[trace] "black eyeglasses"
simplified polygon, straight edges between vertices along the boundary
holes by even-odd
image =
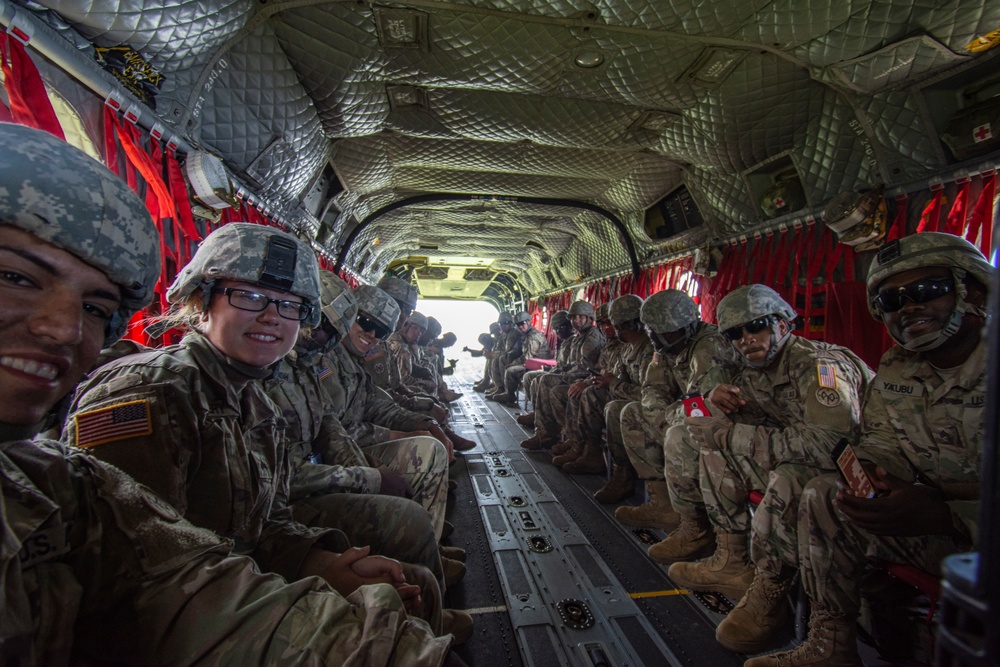
[[[744,330],[751,334],[756,334],[768,328],[772,322],[772,316],[765,316],[747,322],[740,326],[732,327],[723,331],[724,338],[734,342],[742,338]]]
[[[359,313],[356,322],[365,332],[372,333],[379,339],[383,339],[391,333],[391,328],[384,325],[365,314]]]
[[[296,301],[273,299],[265,295],[247,290],[229,287],[231,288],[216,288],[212,290],[212,294],[225,294],[230,305],[238,309],[251,312],[263,312],[271,303],[275,304],[279,315],[283,318],[296,321],[303,321],[308,319],[313,310],[311,305]]]
[[[898,311],[904,306],[904,298],[915,304],[922,304],[944,296],[954,290],[954,283],[951,277],[942,276],[922,278],[902,286],[880,290],[872,300],[873,305],[883,313],[890,313]]]

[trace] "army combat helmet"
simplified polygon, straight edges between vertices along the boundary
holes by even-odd
[[[986,312],[981,308],[965,301],[968,294],[964,281],[968,273],[989,289],[994,268],[976,246],[962,238],[951,234],[936,232],[924,232],[899,239],[884,245],[872,261],[866,282],[869,298],[869,311],[880,322],[884,318],[878,295],[878,287],[889,277],[915,268],[934,267],[945,267],[951,271],[955,292],[955,306],[948,324],[938,331],[931,332],[907,342],[895,341],[910,351],[928,351],[939,347],[958,331],[967,312],[986,318]]]
[[[766,356],[762,361],[754,363],[741,356],[744,362],[750,366],[763,368],[769,366],[777,357],[791,333],[792,325],[797,316],[796,311],[773,289],[760,283],[740,287],[726,295],[717,306],[718,329],[725,334],[732,329],[735,334],[737,328],[761,318],[767,318],[771,334],[770,347]],[[779,339],[778,320],[784,320],[788,325],[788,332]],[[730,340],[739,340],[731,337],[727,335]]]
[[[698,307],[687,293],[676,289],[666,289],[649,296],[641,306],[640,319],[650,333],[653,340],[663,351],[679,347],[687,342],[694,334],[701,320]],[[667,345],[663,338],[663,334],[672,334],[681,330],[685,334],[672,345]]]
[[[132,315],[151,301],[161,265],[157,232],[143,203],[120,178],[84,152],[45,132],[14,124],[0,124],[0,224],[16,227],[75,256],[104,273],[121,291],[121,304],[106,326],[104,345],[109,346],[122,336]]]
[[[605,321],[605,320],[610,322],[610,314],[611,302],[605,302],[598,307],[595,312],[595,320],[599,323]]]
[[[417,289],[409,283],[399,278],[390,275],[386,275],[377,282],[377,287],[385,292],[390,296],[397,301],[401,309],[405,309],[411,312],[416,308],[418,299]]]
[[[569,325],[569,316],[567,310],[560,310],[553,314],[550,320],[550,328],[555,331],[561,327]]]
[[[524,311],[520,311],[515,315],[513,319],[515,326],[519,326],[525,322],[532,322],[532,317],[528,312]]]
[[[609,317],[612,324],[617,328],[628,322],[638,322],[640,318],[641,309],[644,302],[642,298],[633,294],[626,294],[615,299],[611,302],[609,312]]]
[[[314,327],[320,323],[320,283],[318,265],[315,255],[308,245],[290,234],[268,226],[249,223],[230,223],[212,232],[199,246],[193,258],[178,274],[167,292],[167,300],[173,304],[181,303],[197,291],[201,290],[203,306],[207,309],[210,295],[216,281],[225,279],[245,282],[291,293],[301,297],[310,311],[302,322],[303,326]]]
[[[359,311],[359,317],[363,314],[379,327],[376,332],[379,338],[385,338],[395,329],[400,313],[400,307],[392,297],[384,291],[374,286],[368,285],[360,285],[353,292]]]
[[[328,342],[327,349],[347,336],[349,331],[357,316],[358,310],[357,303],[347,283],[334,273],[323,269],[320,274],[322,289],[321,301],[322,305],[321,310],[324,320],[333,328],[337,335]]]
[[[586,301],[578,300],[572,303],[568,312],[568,314],[571,318],[577,315],[583,315],[593,320],[596,318],[596,313],[593,305]]]

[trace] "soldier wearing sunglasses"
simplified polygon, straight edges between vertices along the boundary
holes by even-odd
[[[713,555],[701,562],[674,562],[668,574],[675,583],[691,589],[720,591],[741,602],[719,626],[716,637],[727,648],[744,653],[760,651],[790,617],[786,596],[798,564],[796,525],[794,519],[803,487],[812,477],[834,469],[830,454],[841,438],[854,438],[859,430],[862,398],[873,374],[865,363],[847,348],[806,339],[791,333],[797,312],[771,288],[760,284],[740,287],[722,299],[717,308],[719,330],[737,352],[743,365],[730,384],[717,385],[706,397],[712,416],[686,418],[690,438],[686,444],[699,450],[700,491],[710,525],[687,545],[674,544],[678,561],[689,561],[712,546],[712,530],[715,534]],[[751,491],[763,492],[764,499],[751,519],[747,497]]]
[[[855,637],[861,574],[871,559],[903,562],[937,574],[945,555],[975,550],[980,512],[980,474],[984,429],[986,340],[984,334],[987,287],[995,270],[975,245],[950,234],[927,232],[903,238],[883,247],[872,262],[867,281],[871,314],[884,324],[897,345],[884,353],[863,409],[863,429],[854,449],[879,495],[872,499],[857,497],[833,475],[823,475],[808,482],[799,514],[798,549],[803,584],[811,611],[809,637],[797,650],[759,657],[746,663],[755,667],[814,664],[860,664]]]

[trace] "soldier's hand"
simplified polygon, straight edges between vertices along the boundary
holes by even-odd
[[[402,601],[409,614],[418,616],[421,612],[422,603],[420,587],[416,585],[403,583],[404,584],[394,584],[395,589]]]
[[[876,468],[869,463],[863,463],[874,487],[883,494],[870,500],[853,495],[845,483],[838,481],[837,508],[857,526],[875,535],[910,537],[926,535],[948,535],[954,537],[965,537],[956,533],[950,508],[940,490],[933,487],[906,482],[892,475],[880,466]]]
[[[384,467],[377,468],[381,478],[380,494],[411,499],[415,496],[415,491],[408,481],[402,475]]]
[[[433,404],[430,411],[430,416],[437,421],[441,423],[445,423],[450,415],[448,410],[442,406],[437,404]]]
[[[729,437],[733,423],[724,416],[713,416],[711,417],[686,417],[685,422],[694,443],[700,447],[714,450],[725,451],[729,450]]]
[[[301,574],[317,574],[330,584],[337,592],[344,596],[348,596],[363,585],[373,583],[397,583],[387,575],[376,578],[365,577],[363,572],[376,570],[367,568],[364,564],[359,566],[360,572],[354,571],[354,565],[364,559],[382,557],[369,557],[370,547],[360,547],[362,548],[353,547],[340,554],[325,552],[325,566],[321,571],[315,572],[306,571]],[[401,567],[398,574],[402,576]]]
[[[593,384],[599,387],[606,389],[609,387],[615,378],[614,374],[606,373],[592,378]]]
[[[583,391],[587,388],[588,384],[585,380],[578,380],[571,384],[567,391],[567,396],[570,398],[577,398],[582,395]]]
[[[747,402],[739,396],[741,390],[738,386],[727,384],[720,384],[708,393],[706,397],[712,404],[720,408],[724,413],[729,414],[738,412],[742,406]]]

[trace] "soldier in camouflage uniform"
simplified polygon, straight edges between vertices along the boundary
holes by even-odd
[[[340,344],[334,347],[322,358],[332,371],[321,382],[336,415],[348,434],[367,452],[370,448],[380,459],[384,454],[377,453],[404,447],[413,467],[427,467],[426,495],[414,498],[431,513],[436,536],[439,540],[444,531],[444,516],[448,492],[447,462],[453,455],[451,441],[434,419],[398,406],[384,391],[375,386],[361,362],[367,352],[390,331],[398,316],[398,306],[386,293],[372,286],[360,286],[353,291],[359,310],[357,318]]]
[[[533,326],[531,317],[529,313],[522,311],[515,316],[514,323],[522,338],[521,344],[517,351],[518,355],[511,359],[505,371],[504,380],[506,394],[498,398],[499,402],[508,405],[517,406],[517,391],[523,377],[526,373],[525,361],[530,358],[550,359],[552,354],[545,336]]]
[[[469,352],[471,356],[475,358],[482,357],[486,358],[488,352],[492,351],[500,335],[501,331],[500,326],[498,322],[492,322],[489,327],[489,333],[480,334],[478,341],[481,346],[481,350],[473,350],[466,347],[463,350]],[[488,374],[489,358],[487,358],[484,366],[484,373],[483,378],[476,382],[473,386],[473,390],[477,392],[484,392],[489,388],[490,382]]]
[[[343,531],[308,527],[294,520],[288,504],[289,466],[282,430],[285,425],[261,385],[295,343],[301,321],[315,327],[320,317],[318,264],[309,246],[291,235],[260,225],[232,222],[209,235],[167,291],[167,299],[179,309],[172,322],[190,329],[180,344],[123,358],[106,364],[80,385],[63,436],[68,442],[121,469],[148,486],[193,523],[235,540],[237,552],[254,558],[262,570],[275,572],[290,580],[317,574],[346,596],[363,584],[390,579],[437,630],[441,626],[440,589],[432,574],[423,566],[403,564],[380,556],[365,556],[359,563]]]
[[[278,576],[261,574],[250,559],[230,556],[231,543],[182,519],[175,510],[117,469],[56,442],[31,437],[56,414],[51,410],[96,360],[100,348],[116,342],[132,315],[150,301],[160,269],[157,233],[141,201],[116,176],[88,156],[44,132],[0,124],[0,265],[5,277],[0,286],[0,346],[4,360],[0,368],[0,526],[0,664],[190,664],[213,661],[244,665],[278,665],[316,660],[387,665],[440,665],[450,640],[433,638],[424,622],[405,617],[398,594],[387,583],[363,587],[346,600],[314,576],[289,584]],[[56,351],[63,364],[40,363]]]
[[[555,332],[557,337],[556,350],[556,366],[549,368],[544,368],[526,372],[522,379],[526,401],[533,405],[537,401],[535,380],[548,372],[557,371],[568,367],[571,347],[568,341],[572,338],[575,332],[571,324],[566,310],[560,310],[553,314],[549,323],[550,330]],[[534,427],[535,412],[531,411],[517,417],[516,421],[520,424],[530,428]]]
[[[577,380],[583,379],[597,372],[597,362],[607,339],[602,332],[594,326],[596,311],[590,303],[583,301],[575,301],[567,312],[576,334],[571,340],[568,355],[568,366],[565,370],[557,369],[537,378],[534,401],[536,435],[520,443],[522,448],[533,450],[549,447],[557,443],[565,415],[565,406],[568,387]],[[561,386],[561,391],[554,391]]]
[[[653,355],[653,348],[639,318],[643,300],[635,295],[622,295],[610,304],[609,314],[616,338],[622,343],[616,368],[591,378],[592,386],[587,387],[581,394],[578,433],[583,440],[583,448],[579,455],[563,463],[561,469],[572,474],[585,473],[604,473],[606,469],[601,437],[605,424],[620,423],[621,410],[629,403],[640,397],[642,379]],[[608,447],[613,462],[628,465],[628,457],[621,440],[609,434],[612,429],[608,428]],[[565,456],[574,457],[572,449]],[[568,415],[567,424],[574,423]]]
[[[320,358],[342,340],[357,317],[357,307],[347,285],[330,271],[321,271],[323,302],[321,323],[306,336],[301,334],[295,348],[286,357],[273,377],[265,381],[265,388],[287,422],[285,436],[292,476],[289,497],[295,519],[306,525],[335,527],[343,531],[352,543],[370,545],[373,552],[425,566],[433,572],[442,586],[460,579],[465,569],[464,564],[447,560],[442,564],[430,516],[426,509],[408,498],[428,496],[424,483],[437,478],[433,470],[413,469],[406,448],[400,447],[370,452],[368,460],[336,419],[322,389],[320,375],[331,372]],[[461,558],[464,554],[448,552]]]
[[[496,346],[486,355],[490,360],[488,373],[491,383],[485,394],[486,398],[490,400],[497,400],[506,395],[506,388],[504,382],[504,375],[509,359],[516,358],[521,342],[521,332],[513,327],[513,316],[509,313],[505,312],[500,314],[498,321],[501,327],[501,336]]]
[[[697,455],[685,463],[672,454],[665,456],[664,440],[671,427],[686,431],[680,397],[687,393],[704,392],[730,379],[736,372],[736,353],[713,326],[701,321],[697,305],[686,293],[674,288],[652,294],[642,305],[640,317],[656,352],[644,375],[639,400],[631,402],[622,409],[615,429],[609,419],[609,447],[616,451],[615,443],[620,442],[627,457],[624,461],[616,460],[605,502],[616,502],[632,494],[633,469],[645,483],[649,501],[637,507],[625,506],[616,509],[616,518],[625,525],[673,530],[679,519],[673,508],[665,477],[676,469],[693,470],[692,487],[697,490]]]
[[[722,299],[717,308],[720,330],[742,356],[743,367],[731,383],[717,386],[705,398],[712,416],[686,418],[690,440],[682,438],[683,446],[700,450],[700,484],[707,514],[716,533],[716,549],[710,558],[696,563],[675,562],[667,572],[673,581],[694,590],[716,590],[741,599],[755,578],[767,578],[786,591],[796,570],[794,520],[804,485],[808,480],[833,466],[830,454],[840,439],[855,437],[860,420],[860,401],[873,374],[864,362],[845,347],[804,339],[791,333],[791,324],[798,315],[773,289],[763,285],[748,285],[734,291]],[[663,543],[661,555],[676,560],[692,558],[692,553],[712,542],[708,526],[700,526],[698,533],[677,534]],[[747,496],[753,489],[765,494],[751,524]],[[753,540],[753,566],[748,559],[748,536]]]
[[[435,380],[423,363],[419,343],[419,339],[427,329],[428,323],[427,317],[418,312],[413,312],[404,322],[400,329],[391,334],[385,341],[388,348],[391,362],[395,364],[398,375],[402,384],[413,391],[433,396],[437,396],[437,385]]]
[[[811,610],[808,639],[793,651],[748,660],[748,667],[861,665],[855,639],[861,574],[873,559],[904,563],[937,573],[945,555],[976,550],[980,515],[981,459],[986,405],[986,299],[995,270],[974,245],[954,235],[926,232],[891,242],[881,249],[869,269],[867,284],[872,315],[883,323],[898,345],[884,353],[864,406],[862,431],[855,450],[880,497],[870,499],[857,496],[833,474],[815,477],[806,485],[798,516],[798,562]],[[746,608],[757,620],[739,617],[739,638],[752,644],[769,629],[759,619],[778,615],[760,600],[751,600]]]

